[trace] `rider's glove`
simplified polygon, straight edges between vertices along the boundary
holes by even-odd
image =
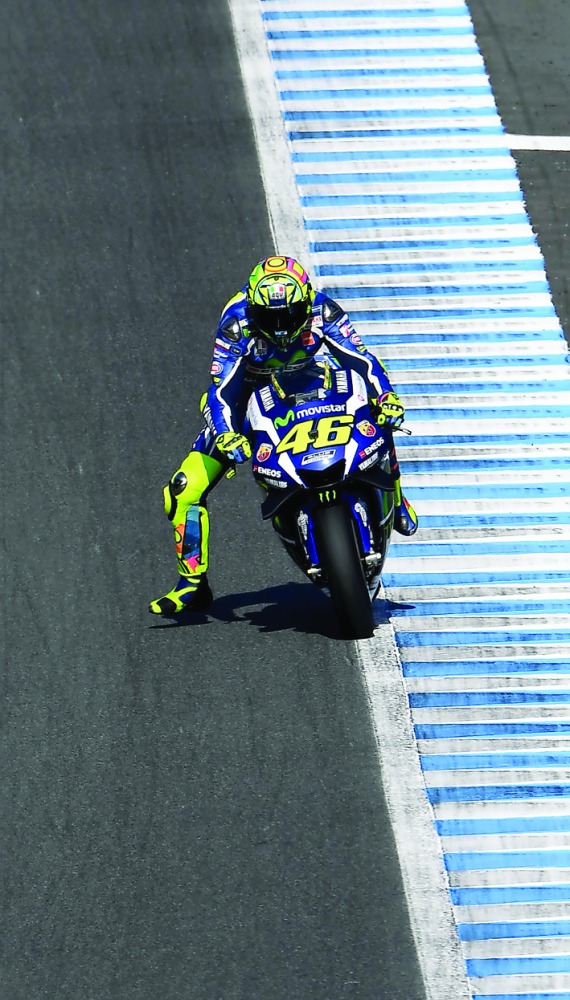
[[[375,408],[376,420],[379,425],[397,429],[403,422],[405,414],[405,409],[396,393],[392,391],[383,394],[375,403]]]
[[[219,434],[215,439],[215,444],[219,452],[233,462],[237,464],[241,464],[251,458],[252,453],[250,444],[248,440],[245,436],[232,431]]]

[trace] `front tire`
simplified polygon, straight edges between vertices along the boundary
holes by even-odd
[[[367,638],[373,634],[374,620],[371,601],[362,565],[351,514],[343,504],[334,506],[318,508],[313,515],[316,544],[325,583],[329,589],[343,636],[347,638]]]

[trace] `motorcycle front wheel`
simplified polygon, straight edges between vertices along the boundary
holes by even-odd
[[[313,515],[316,544],[324,581],[329,590],[343,636],[347,638],[367,638],[373,634],[374,620],[371,601],[364,573],[352,518],[347,507],[340,505],[318,508]]]

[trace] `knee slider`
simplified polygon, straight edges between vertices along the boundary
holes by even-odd
[[[199,503],[201,498],[202,490],[190,481],[190,483],[184,471],[178,470],[163,491],[165,512],[169,520],[173,521],[177,515],[183,517],[190,506]]]
[[[172,479],[170,485],[172,494],[177,497],[183,492],[187,485],[187,478],[185,474],[180,470]]]
[[[187,479],[184,473],[178,471],[163,490],[165,512],[169,520],[173,520],[180,508],[184,492],[188,486]]]

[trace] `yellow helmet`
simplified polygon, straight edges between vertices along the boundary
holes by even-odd
[[[311,313],[312,301],[312,289],[308,275],[300,263],[293,258],[280,256],[272,256],[259,262],[251,273],[247,287],[247,313],[252,323],[268,340],[281,347],[286,347],[297,337],[305,326]]]

